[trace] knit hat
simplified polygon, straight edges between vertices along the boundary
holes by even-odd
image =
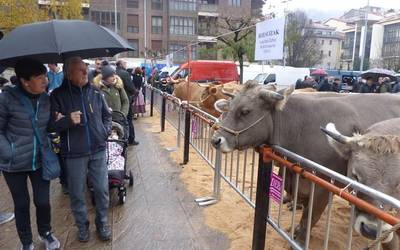
[[[111,76],[115,74],[116,73],[114,69],[111,66],[107,65],[108,66],[103,66],[101,70],[101,74],[103,79],[106,79]]]

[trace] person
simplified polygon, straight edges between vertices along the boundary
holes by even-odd
[[[360,88],[360,93],[376,93],[377,86],[372,77],[368,77],[367,76],[366,81]]]
[[[378,80],[378,85],[376,91],[376,93],[390,93],[391,91],[391,89],[390,78],[386,77],[379,77]]]
[[[400,77],[397,77],[397,83],[395,83],[392,89],[392,93],[396,93],[400,92]]]
[[[52,91],[60,86],[61,86],[63,79],[63,74],[62,70],[58,67],[57,63],[49,63],[48,66],[49,70],[47,74],[47,75],[49,82],[48,89],[48,93],[51,93]]]
[[[317,91],[322,91],[326,92],[327,91],[331,91],[332,89],[332,87],[328,80],[328,77],[323,77],[325,78],[321,79],[317,86]]]
[[[40,239],[44,242],[46,249],[60,249],[60,241],[52,234],[51,221],[50,188],[50,181],[44,180],[42,177],[41,159],[38,157],[39,151],[38,143],[32,125],[31,114],[21,100],[25,97],[31,105],[36,115],[37,131],[43,142],[47,137],[47,128],[50,117],[50,101],[48,96],[46,90],[48,84],[46,67],[38,61],[31,59],[25,58],[19,60],[15,65],[15,71],[18,81],[16,87],[6,87],[0,95],[0,171],[2,171],[13,200],[16,225],[18,234],[22,245],[21,249],[26,250],[34,249],[30,219],[30,195],[28,189],[28,177],[32,187],[33,200],[36,208],[36,221]]]
[[[89,71],[88,78],[90,83],[93,83],[93,79],[99,74],[101,73],[102,62],[101,59],[97,58],[95,60],[95,69]]]
[[[340,78],[334,78],[334,79],[331,86],[331,91],[334,92],[340,92],[341,90],[341,82]]]
[[[132,106],[133,106],[133,114],[139,116],[139,114],[143,114],[142,115],[146,112],[145,109],[145,105],[143,93],[142,89],[144,85],[141,68],[140,67],[136,67],[135,70],[133,77],[132,75],[132,80],[136,89],[138,90],[138,94],[137,95],[134,99]]]
[[[78,228],[78,233],[77,237],[80,242],[89,242],[89,224],[86,204],[85,203],[85,190],[87,177],[93,188],[96,215],[95,222],[97,234],[101,240],[106,241],[111,240],[111,233],[108,223],[108,215],[109,199],[108,180],[106,162],[106,141],[111,130],[111,112],[101,92],[89,83],[87,67],[80,57],[74,57],[66,59],[64,66],[64,80],[61,86],[52,92],[50,97],[51,101],[51,127],[61,134],[61,154],[64,159],[67,170],[67,178],[71,209],[74,216],[76,225]]]
[[[123,81],[116,73],[110,65],[102,67],[101,73],[93,79],[93,84],[96,88],[100,89],[104,96],[108,106],[112,111],[118,111],[123,113],[125,117],[128,115],[129,105],[129,101],[126,93],[124,89]]]

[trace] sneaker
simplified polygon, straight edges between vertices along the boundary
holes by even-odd
[[[88,242],[90,237],[89,227],[89,223],[88,222],[85,226],[81,227],[78,228],[78,240],[81,242]]]
[[[109,227],[110,226],[104,225],[100,226],[96,226],[96,230],[99,237],[102,241],[109,241],[111,238],[111,231]]]
[[[28,245],[22,245],[21,250],[34,250],[34,244],[32,243]]]
[[[60,248],[60,244],[59,240],[55,237],[54,236],[51,232],[47,232],[44,236],[39,236],[39,238],[45,245],[45,249],[48,250],[56,250]]]
[[[129,141],[129,145],[133,145],[134,146],[139,145],[139,142],[135,141],[131,141],[130,143]]]
[[[14,217],[14,213],[0,212],[0,225],[8,222],[14,219],[15,215]]]

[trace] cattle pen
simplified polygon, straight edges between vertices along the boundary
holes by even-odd
[[[400,220],[391,213],[383,211],[385,207],[389,206],[395,209],[400,209],[400,201],[394,198],[369,187],[276,145],[266,146],[223,154],[218,150],[212,147],[210,141],[214,128],[218,126],[218,119],[206,113],[194,105],[180,100],[173,96],[147,85],[146,90],[146,101],[150,106],[150,114],[153,115],[153,108],[157,109],[160,114],[160,125],[161,131],[165,131],[165,122],[168,121],[176,130],[176,148],[171,148],[167,150],[175,150],[183,145],[182,164],[186,164],[190,161],[189,156],[190,145],[206,163],[214,170],[213,183],[213,189],[208,197],[201,197],[195,200],[198,205],[205,206],[217,203],[220,199],[221,180],[224,180],[250,206],[255,209],[252,249],[265,249],[268,238],[266,234],[266,226],[270,225],[293,249],[310,249],[310,240],[312,233],[311,219],[313,211],[312,206],[308,211],[307,224],[304,242],[295,241],[295,227],[299,220],[297,205],[299,197],[299,178],[308,180],[310,191],[308,199],[309,205],[314,203],[314,193],[316,186],[329,191],[329,199],[324,221],[323,242],[317,249],[329,249],[329,245],[336,236],[331,233],[332,217],[332,209],[335,197],[350,203],[350,208],[348,214],[349,218],[345,227],[347,231],[345,249],[355,249],[361,246],[353,246],[353,225],[355,220],[356,207],[379,219],[375,236],[379,241],[386,240],[382,227],[386,223],[393,226],[399,225]],[[294,190],[292,194],[291,209],[285,209],[283,190],[285,186],[285,177],[289,172],[294,174]],[[272,180],[280,175],[281,179],[274,185],[280,192],[279,198],[272,199],[270,189]],[[373,205],[357,197],[358,192],[380,202],[378,206]],[[379,250],[381,246],[378,241],[373,241],[363,247],[367,249],[372,246]]]

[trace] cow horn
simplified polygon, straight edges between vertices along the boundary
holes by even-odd
[[[266,89],[261,89],[259,93],[261,94],[261,96],[266,98],[267,99],[271,99],[279,101],[284,99],[284,96],[276,92]]]
[[[224,90],[223,86],[221,90],[222,94],[223,94],[233,99],[236,95],[230,92]]]
[[[342,135],[339,131],[337,131],[335,126],[333,123],[329,123],[326,127],[327,128],[321,127],[319,128],[328,136],[340,143],[345,144],[349,144],[353,141],[351,137],[346,136]]]

